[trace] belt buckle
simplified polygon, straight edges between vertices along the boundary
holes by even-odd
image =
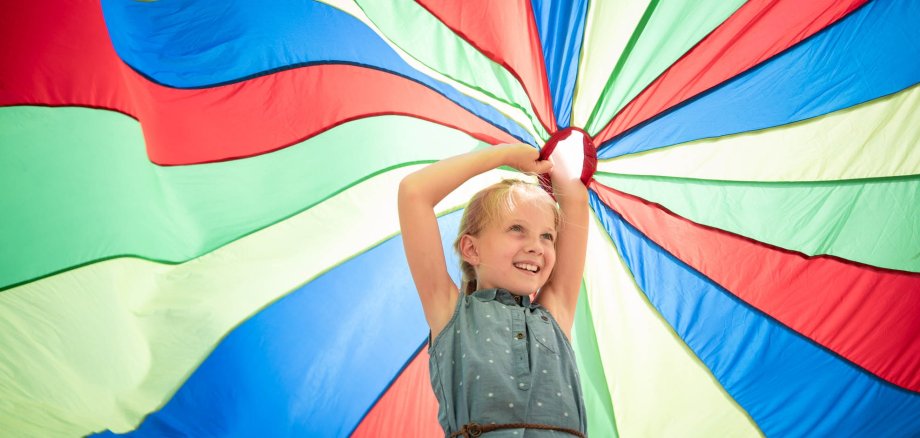
[[[482,430],[480,425],[476,423],[470,423],[467,427],[467,431],[470,437],[478,437],[482,434]]]

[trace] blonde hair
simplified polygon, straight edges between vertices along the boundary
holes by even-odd
[[[467,294],[475,292],[477,284],[476,272],[473,266],[463,260],[460,245],[461,240],[464,235],[476,236],[490,224],[494,223],[513,210],[515,203],[515,194],[520,201],[544,203],[552,209],[554,216],[554,228],[558,229],[562,219],[560,209],[554,200],[540,186],[525,181],[514,179],[505,179],[500,182],[485,188],[475,194],[471,199],[462,216],[458,233],[453,245],[461,261],[461,289]]]

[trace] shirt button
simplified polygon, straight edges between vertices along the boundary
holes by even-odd
[[[542,317],[541,315],[541,319],[545,321],[549,321],[548,320],[547,316],[543,315]]]
[[[522,332],[518,332],[515,336],[515,338],[519,340],[524,339],[524,333]]]

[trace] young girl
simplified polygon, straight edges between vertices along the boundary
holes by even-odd
[[[431,382],[439,403],[439,421],[447,436],[534,437],[584,436],[586,429],[585,410],[574,354],[569,342],[585,260],[588,212],[586,188],[563,157],[538,161],[538,150],[523,144],[506,144],[439,161],[404,178],[399,187],[399,215],[406,255],[431,333],[429,349]],[[464,213],[455,246],[462,260],[462,293],[449,277],[433,206],[469,178],[506,164],[526,173],[550,173],[556,202],[538,186],[520,181],[502,181],[475,194]],[[529,296],[538,292],[534,303]]]

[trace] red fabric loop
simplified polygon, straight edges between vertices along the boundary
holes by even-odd
[[[586,132],[579,128],[574,127],[570,127],[556,132],[546,143],[540,151],[539,160],[549,159],[559,142],[567,138],[574,132],[581,132],[583,140],[583,154],[584,158],[582,168],[581,180],[586,186],[591,181],[596,170],[597,164],[596,148],[591,138]],[[553,195],[550,174],[542,174],[539,176],[540,186],[552,196]]]

